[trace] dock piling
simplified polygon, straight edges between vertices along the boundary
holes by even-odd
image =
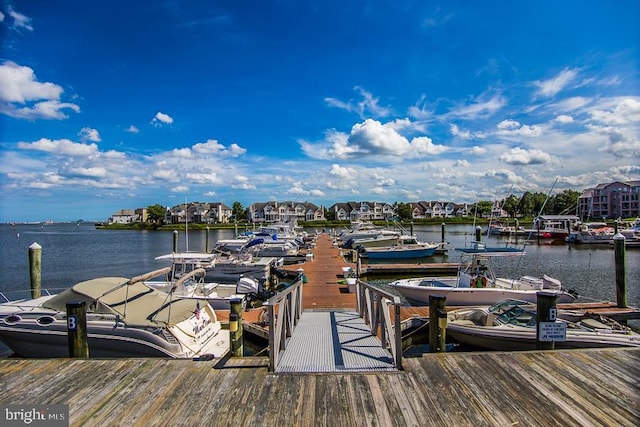
[[[86,301],[80,302],[72,302],[66,304],[67,316],[68,346],[70,358],[89,358],[89,351],[87,339],[86,312]]]
[[[625,254],[625,236],[618,232],[614,237],[615,258],[616,288],[617,307],[622,308],[627,308],[626,283]]]
[[[231,350],[232,356],[239,357],[243,357],[243,336],[242,313],[242,299],[236,298],[231,300],[230,305],[230,315],[229,326],[231,338]]]
[[[537,292],[537,311],[536,334],[536,348],[540,350],[551,350],[555,349],[555,341],[540,341],[540,324],[543,322],[555,322],[557,317],[557,294],[550,292]]]
[[[29,261],[30,271],[31,293],[33,299],[41,297],[41,262],[42,248],[39,244],[34,242],[29,248]]]
[[[178,251],[178,232],[179,231],[175,230],[173,232],[173,253],[177,253]]]
[[[446,352],[446,330],[447,322],[446,297],[443,296],[429,295],[429,314],[430,318],[429,327],[429,350],[431,353],[438,352]]]

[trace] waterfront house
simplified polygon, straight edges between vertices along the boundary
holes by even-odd
[[[324,220],[324,212],[323,208],[308,202],[297,202],[285,201],[281,202],[275,201],[260,203],[255,203],[249,206],[249,220],[254,223],[294,222],[303,221]]]
[[[408,203],[412,209],[412,219],[444,218],[461,217],[469,217],[471,209],[469,205],[465,203],[461,204],[457,204],[452,202],[438,201],[420,201]]]
[[[328,209],[333,212],[336,220],[363,221],[374,221],[391,220],[397,216],[396,212],[393,205],[387,203],[373,202],[359,202],[352,201],[344,203],[336,203]]]
[[[578,217],[585,220],[590,218],[603,219],[631,218],[640,217],[640,181],[630,181],[626,182],[616,182],[596,185],[598,186],[584,190],[578,199],[577,212]]]

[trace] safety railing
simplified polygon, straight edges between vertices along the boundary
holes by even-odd
[[[263,304],[267,308],[269,327],[269,371],[274,372],[278,364],[279,359],[286,347],[287,343],[299,321],[302,311],[302,302],[303,276],[301,273],[291,285],[268,300]]]
[[[402,369],[402,347],[401,324],[400,308],[401,302],[399,297],[357,279],[356,285],[357,309],[358,313],[365,323],[370,329],[371,335],[379,335],[381,341],[382,347],[389,350],[392,355],[395,365],[397,369]],[[390,315],[393,311],[393,317]]]

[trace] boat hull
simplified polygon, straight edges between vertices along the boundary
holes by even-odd
[[[437,250],[438,246],[432,246],[434,247],[410,249],[404,249],[386,248],[379,250],[365,250],[363,256],[372,259],[400,259],[423,258],[432,256]]]
[[[90,358],[133,358],[137,357],[162,358],[188,358],[196,356],[185,351],[177,341],[169,342],[161,332],[134,328],[128,328],[123,325],[115,326],[115,322],[92,322],[87,324],[87,341]],[[14,325],[0,324],[0,338],[17,356],[29,358],[50,358],[69,357],[68,337],[66,320],[59,320],[49,325],[44,326],[38,325],[35,319],[26,320]],[[219,357],[223,355],[228,349],[228,331],[220,330],[217,336],[213,338],[220,347],[214,350],[213,346],[206,346],[206,353]]]
[[[426,286],[409,286],[397,285],[393,287],[406,299],[425,304],[429,304],[429,296],[445,297],[447,305],[454,306],[485,305],[491,305],[506,299],[515,299],[535,303],[537,300],[537,290],[520,290],[496,288],[470,288],[448,287]],[[576,298],[567,292],[544,290],[547,292],[554,292],[558,294],[557,303],[571,302]]]
[[[495,327],[473,327],[449,323],[446,333],[449,337],[462,344],[474,347],[478,347],[498,351],[514,351],[533,350],[537,348],[535,327],[528,330],[521,330],[524,328],[509,328],[507,324],[499,330]],[[635,347],[640,346],[640,339],[625,335],[616,335],[605,333],[591,333],[567,330],[565,341],[555,341],[554,348],[565,349],[588,348]]]

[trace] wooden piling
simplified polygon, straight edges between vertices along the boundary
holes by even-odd
[[[205,238],[205,251],[206,253],[210,253],[210,248],[209,235],[210,231],[209,227],[206,227]]]
[[[39,244],[34,242],[29,248],[29,261],[30,271],[31,293],[33,299],[41,297],[41,262],[42,248]]]
[[[625,236],[618,232],[613,238],[614,239],[615,257],[615,267],[616,289],[617,307],[622,308],[627,308],[626,283],[625,258]]]
[[[234,357],[243,357],[243,336],[242,313],[242,299],[236,298],[230,301],[230,319],[229,323],[230,327],[231,347],[231,352]]]
[[[446,330],[447,322],[446,297],[441,296],[429,295],[429,315],[430,319],[429,326],[429,351],[432,353],[446,351]]]
[[[480,226],[477,226],[475,230],[475,233],[476,241],[479,242],[481,241],[481,232],[482,230]]]
[[[445,222],[441,223],[441,242],[444,243],[445,241]]]
[[[173,232],[173,253],[177,253],[178,251],[178,232],[179,231],[175,230]]]
[[[67,317],[68,345],[69,353],[69,357],[74,358],[89,358],[89,350],[87,338],[86,313],[86,301],[66,303]]]
[[[540,341],[540,322],[555,322],[557,317],[557,294],[550,292],[543,292],[537,292],[537,312],[536,335],[536,348],[542,350],[551,350],[555,349],[555,341]]]

